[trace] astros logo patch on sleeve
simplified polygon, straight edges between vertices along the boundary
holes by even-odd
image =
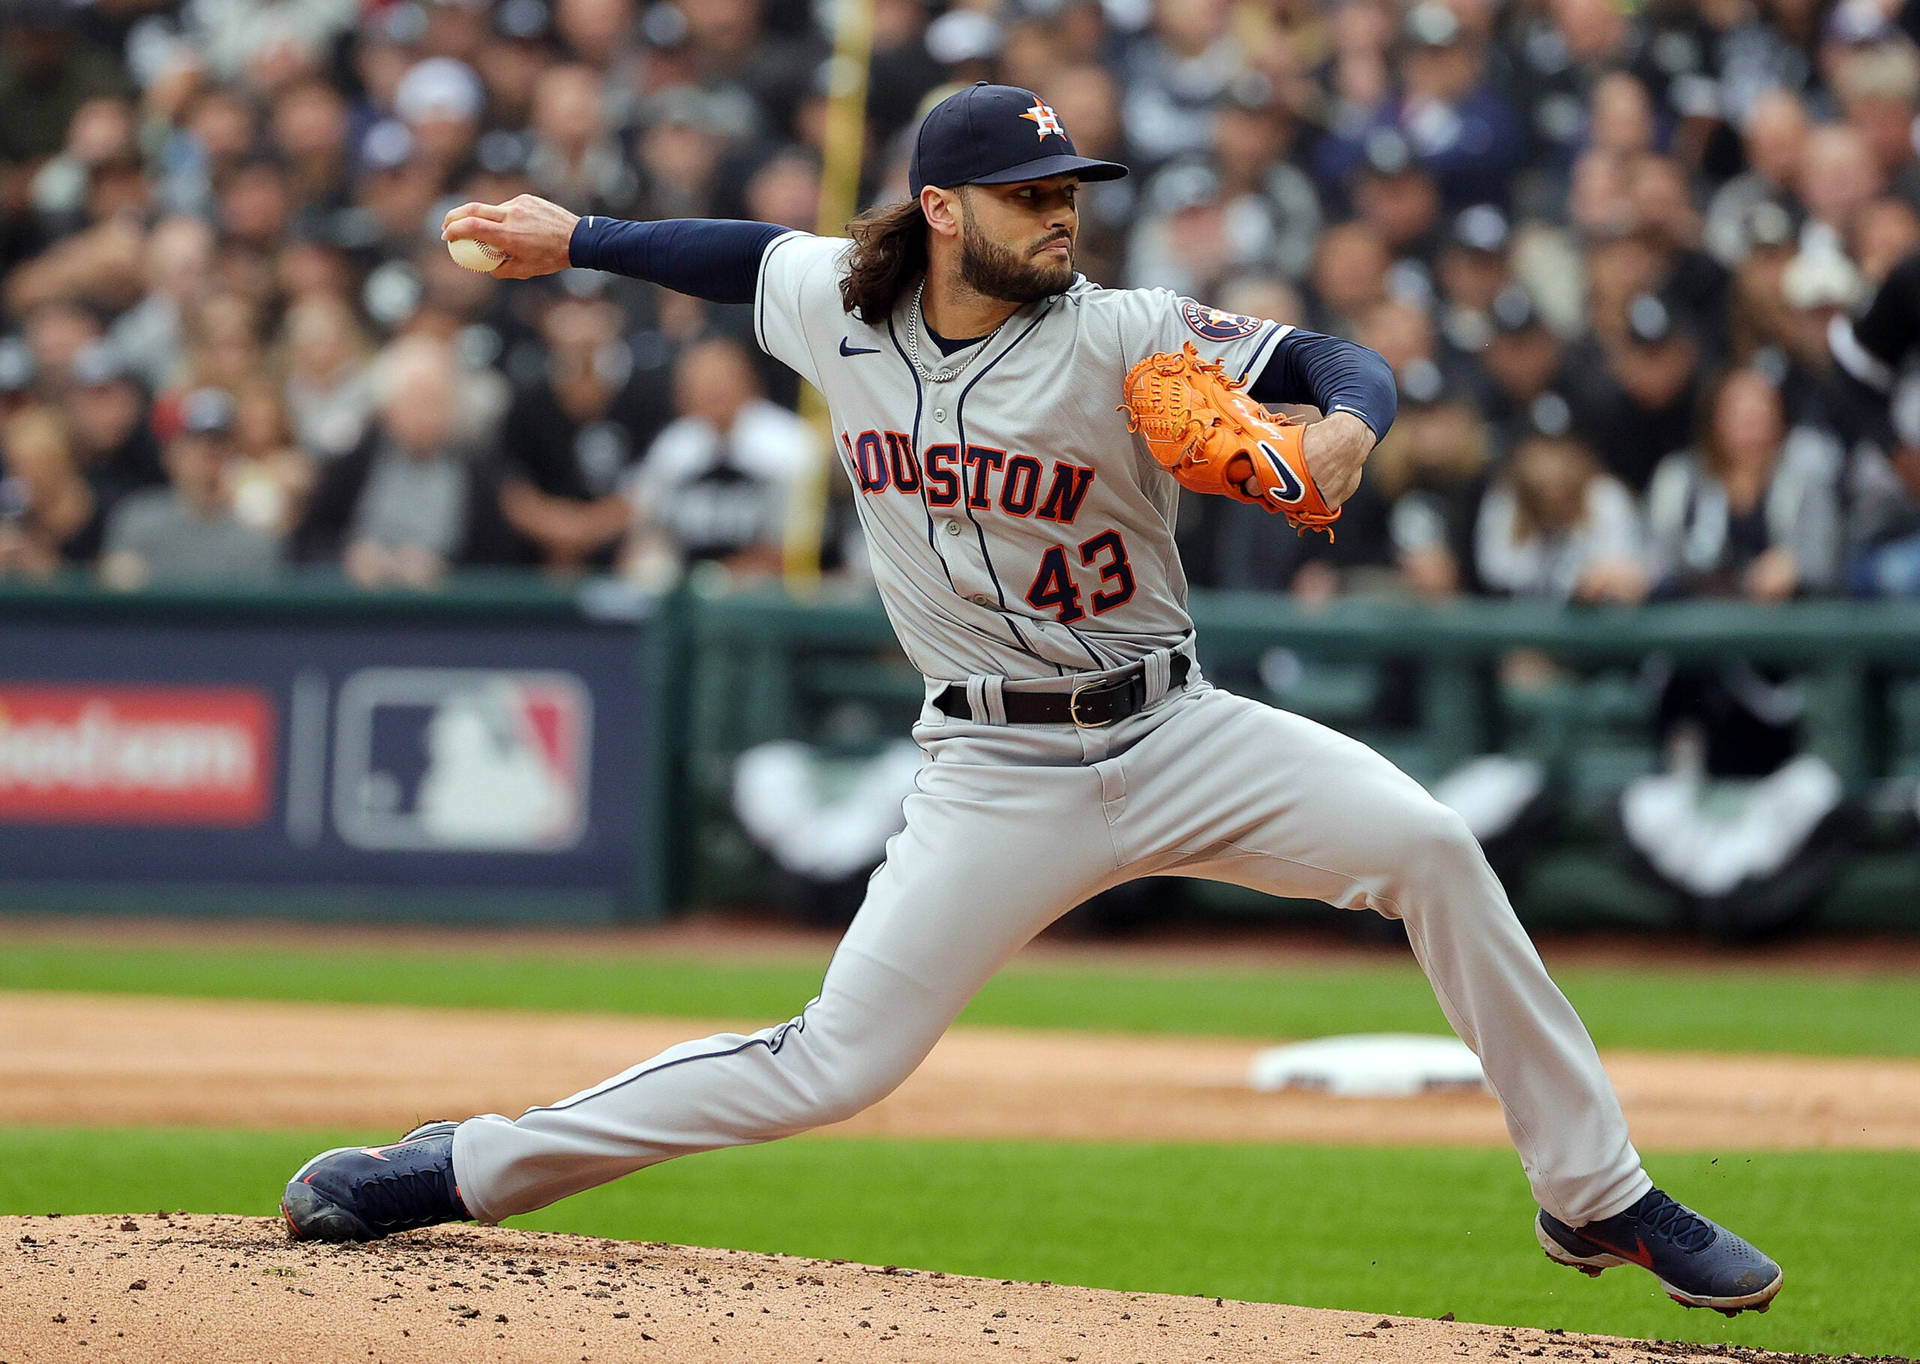
[[[1209,308],[1189,300],[1182,303],[1182,315],[1190,329],[1204,339],[1220,342],[1234,340],[1251,335],[1263,325],[1262,320],[1246,315],[1228,313],[1216,308]]]

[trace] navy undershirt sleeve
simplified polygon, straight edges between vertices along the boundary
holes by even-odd
[[[1348,340],[1297,329],[1284,336],[1248,389],[1252,397],[1264,403],[1311,404],[1327,414],[1337,409],[1354,413],[1373,431],[1377,439],[1385,435],[1397,413],[1397,393],[1391,368],[1376,351]]]
[[[647,280],[679,292],[719,303],[751,303],[755,297],[761,259],[768,245],[789,230],[769,224],[736,220],[675,219],[645,222],[590,216],[579,219],[570,241],[570,262],[575,267],[596,269]]]

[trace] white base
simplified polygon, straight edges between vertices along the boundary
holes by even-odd
[[[1249,1083],[1254,1090],[1268,1092],[1292,1088],[1316,1090],[1340,1097],[1408,1097],[1433,1090],[1484,1088],[1484,1074],[1480,1061],[1465,1044],[1452,1037],[1404,1034],[1380,1034],[1331,1037],[1266,1049],[1256,1055],[1249,1069]]]

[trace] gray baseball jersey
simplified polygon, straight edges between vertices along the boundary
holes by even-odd
[[[945,382],[931,382],[912,361],[905,308],[868,325],[843,312],[838,285],[847,242],[791,232],[766,247],[755,309],[760,343],[824,392],[892,625],[930,689],[915,735],[925,755],[904,819],[816,998],[797,1017],[759,1032],[688,1041],[582,1092],[511,1119],[485,1114],[458,1127],[452,1161],[466,1208],[489,1222],[688,1152],[773,1139],[844,1118],[885,1096],[917,1066],[977,989],[1033,935],[1090,895],[1145,874],[1202,877],[1401,918],[1450,1023],[1480,1055],[1539,1203],[1572,1225],[1625,1209],[1650,1187],[1599,1059],[1578,1017],[1548,977],[1466,824],[1378,754],[1313,722],[1210,687],[1194,663],[1179,686],[1172,658],[1194,648],[1172,533],[1177,488],[1116,411],[1123,375],[1138,359],[1191,342],[1242,377],[1260,365],[1288,328],[1219,312],[1164,291],[1109,291],[1078,280],[1062,295],[1018,309],[1002,328],[964,353],[920,356]],[[1147,704],[1109,727],[1007,723],[1006,690],[1059,691],[1137,663]],[[935,688],[966,680],[967,715],[949,715],[931,700]]]
[[[853,486],[882,598],[907,657],[929,678],[953,681],[984,673],[1019,680],[1110,668],[1190,636],[1185,580],[1171,537],[1179,486],[1128,430],[1119,406],[1120,380],[1137,360],[1191,342],[1238,378],[1256,371],[1290,326],[1222,313],[1164,290],[1110,290],[1078,278],[1065,293],[1018,310],[992,337],[947,357],[922,339],[923,358],[934,372],[958,369],[948,382],[929,383],[908,358],[910,294],[890,317],[868,324],[842,311],[839,285],[850,241],[795,232],[773,241],[764,256],[754,319],[759,343],[818,388],[828,404],[840,461]]]

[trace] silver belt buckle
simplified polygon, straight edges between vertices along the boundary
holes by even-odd
[[[1078,714],[1078,704],[1082,693],[1099,689],[1112,684],[1091,683],[1076,687],[1069,695],[1069,716],[1075,726],[1084,729],[1096,729],[1109,726],[1114,722],[1113,718],[1091,721],[1082,720]]]

